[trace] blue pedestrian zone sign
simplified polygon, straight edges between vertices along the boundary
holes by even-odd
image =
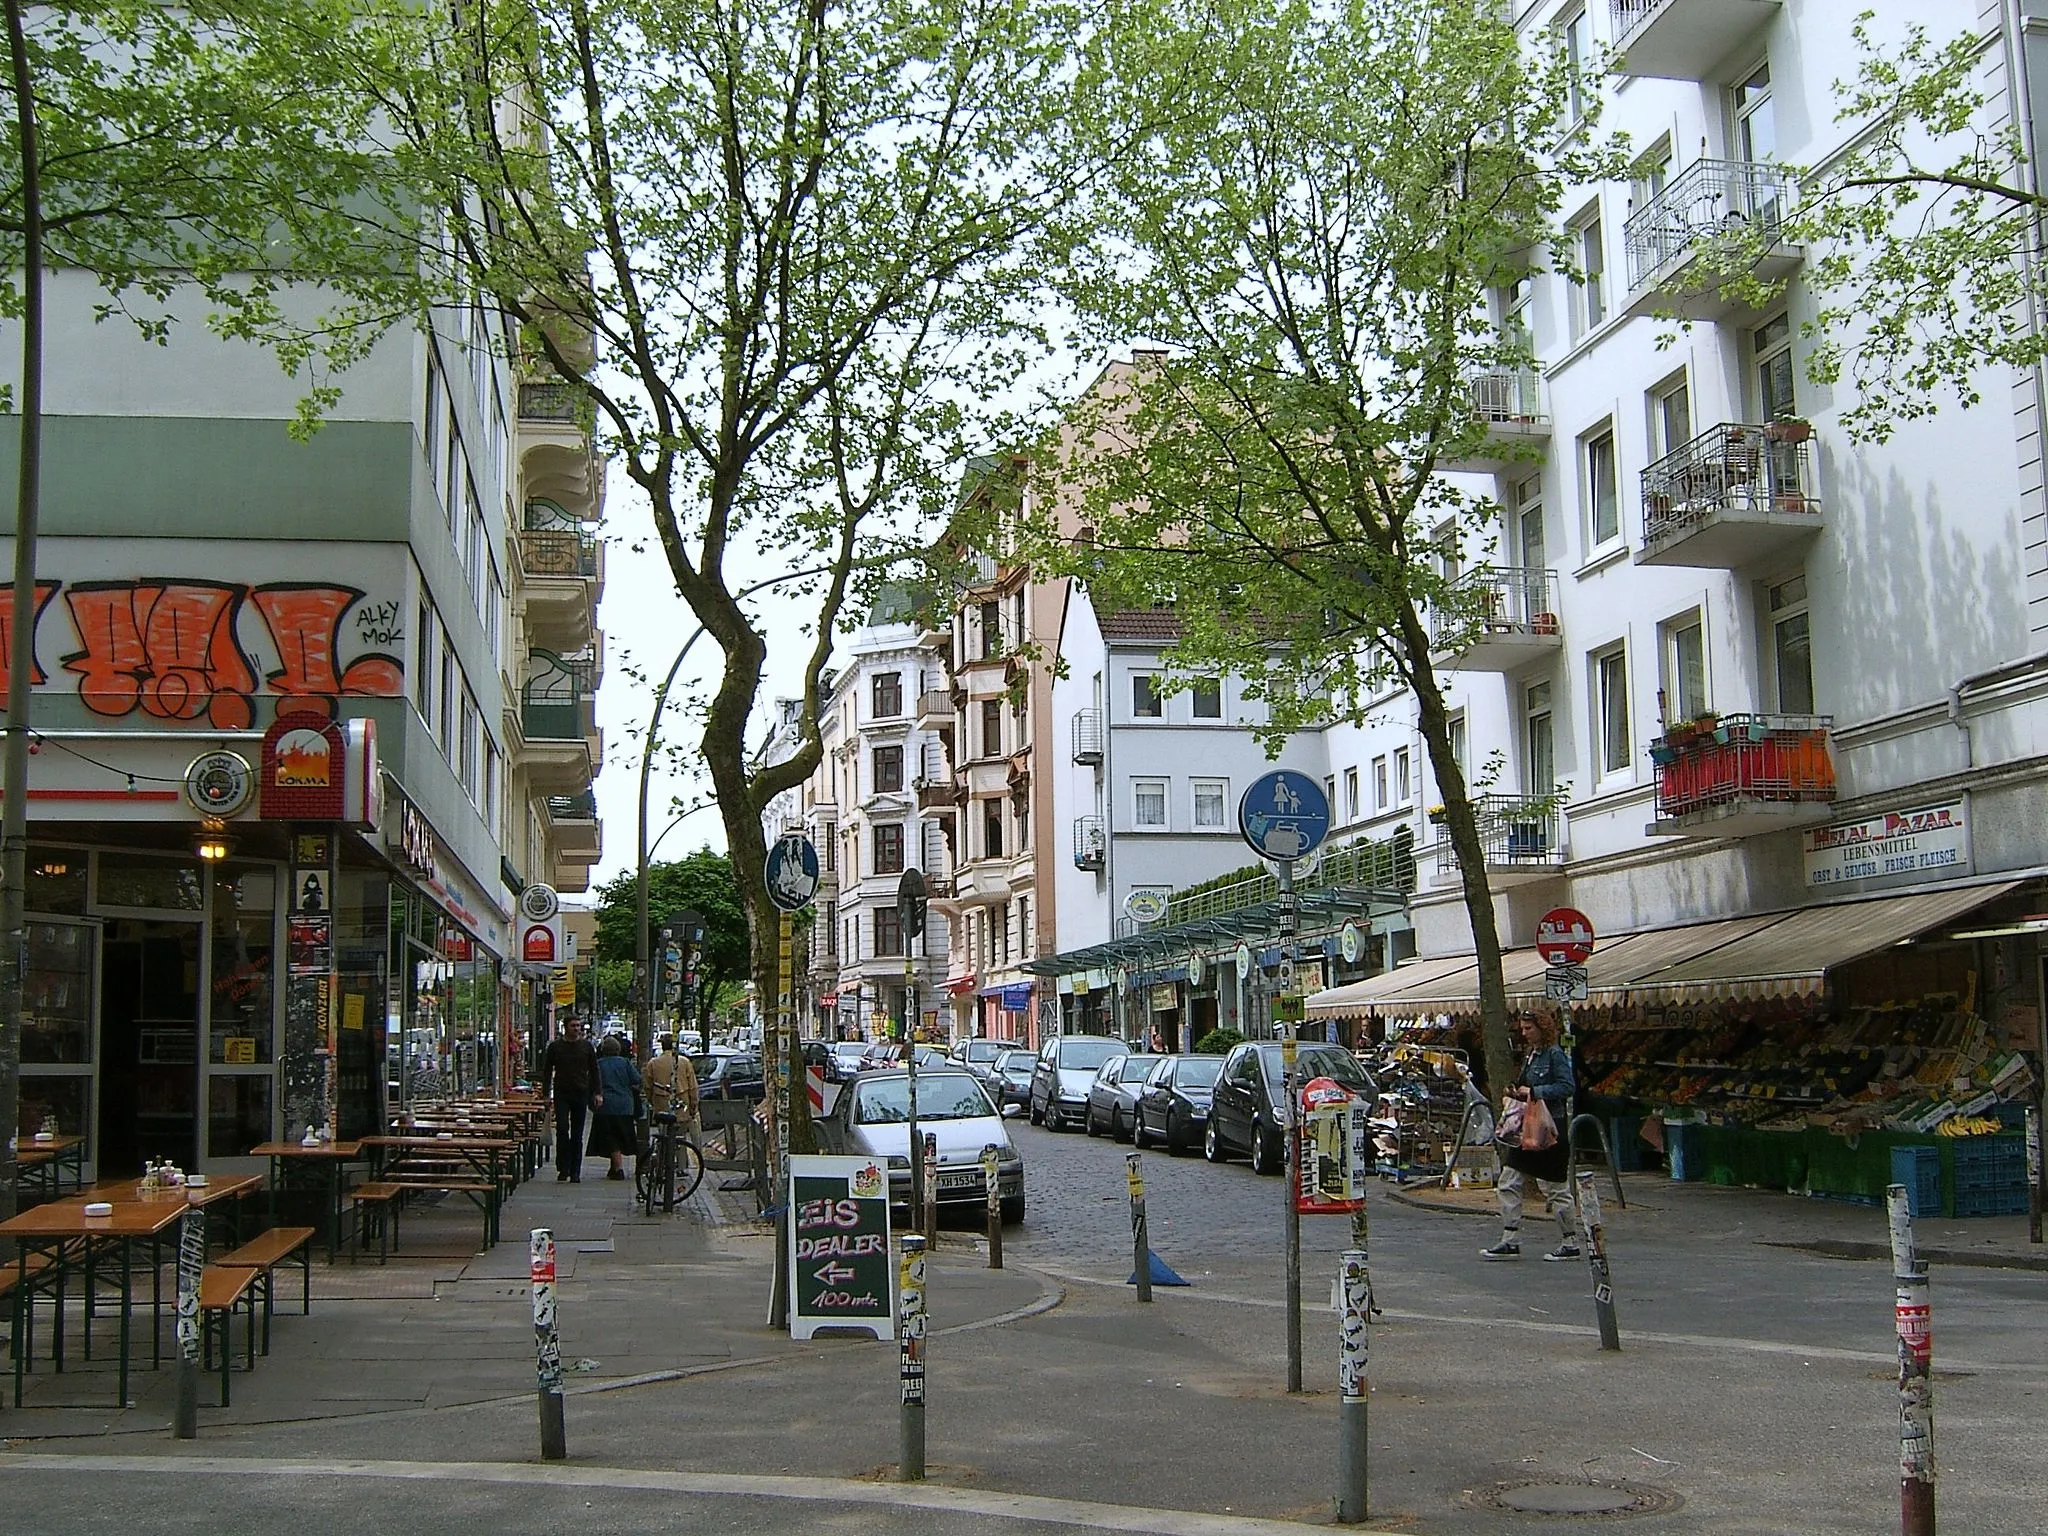
[[[821,867],[816,848],[808,838],[799,833],[779,838],[768,850],[764,870],[767,889],[773,903],[782,911],[795,912],[810,904],[820,884]]]
[[[1305,856],[1325,841],[1330,826],[1330,808],[1322,788],[1310,777],[1294,770],[1277,770],[1263,775],[1247,788],[1239,804],[1239,826],[1245,841],[1261,856],[1276,861],[1292,861]]]

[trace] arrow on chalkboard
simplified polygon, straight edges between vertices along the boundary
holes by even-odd
[[[825,1266],[814,1272],[814,1278],[826,1285],[831,1286],[854,1278],[857,1272],[854,1268],[829,1262]]]

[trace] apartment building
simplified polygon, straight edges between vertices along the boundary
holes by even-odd
[[[251,1147],[314,1124],[351,1137],[385,1127],[391,1102],[423,1068],[464,1084],[509,1081],[546,1025],[551,940],[523,945],[518,897],[585,885],[598,834],[588,791],[601,754],[589,706],[597,682],[602,474],[574,412],[544,381],[521,380],[503,316],[481,303],[440,312],[431,332],[396,330],[341,380],[345,392],[308,443],[287,433],[297,393],[269,355],[182,326],[164,347],[97,318],[90,278],[64,270],[50,279],[47,403],[30,780],[29,935],[20,1130],[83,1135],[89,1172],[116,1177],[163,1157],[195,1170],[261,1169]],[[19,356],[18,333],[0,326],[5,367]]]
[[[2042,817],[2048,658],[2048,537],[2040,456],[2043,381],[2036,372],[1982,371],[1980,405],[1898,425],[1885,445],[1851,443],[1840,423],[1849,385],[1816,386],[1805,372],[1813,255],[1773,236],[1800,190],[1782,164],[1827,164],[1862,126],[1838,121],[1833,81],[1854,74],[1853,3],[1714,4],[1711,0],[1551,0],[1523,8],[1516,23],[1532,48],[1556,38],[1577,58],[1613,48],[1614,74],[1584,82],[1638,154],[1628,182],[1579,188],[1562,212],[1581,276],[1534,270],[1495,294],[1493,322],[1531,345],[1534,368],[1469,380],[1472,408],[1494,426],[1494,447],[1455,467],[1503,508],[1491,555],[1454,576],[1484,593],[1483,631],[1448,662],[1461,767],[1479,783],[1488,868],[1514,997],[1541,996],[1543,968],[1528,949],[1537,915],[1560,904],[1584,910],[1601,936],[1590,975],[1591,1004],[1648,1029],[1639,1003],[1728,1010],[1731,999],[1808,999],[1816,1009],[1896,1005],[1961,990],[2008,1044],[2038,1048],[2040,968],[2030,924],[2048,862]],[[1474,1006],[1471,939],[1448,847],[1431,847],[1434,782],[1402,700],[1390,696],[1369,726],[1329,732],[1330,783],[1341,822],[1405,821],[1425,845],[1412,919],[1425,965],[1348,992],[1331,1016],[1445,1016]],[[1985,126],[2017,121],[2034,141],[2025,77],[2038,49],[2006,7],[1886,5],[1870,25],[1884,44],[1917,20],[1941,38],[1972,24],[1984,35]],[[1735,225],[1765,234],[1765,275],[1785,279],[1783,299],[1757,309],[1713,274],[1715,241]]]

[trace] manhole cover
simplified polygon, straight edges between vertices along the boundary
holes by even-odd
[[[1604,1519],[1670,1511],[1678,1508],[1683,1500],[1671,1491],[1626,1482],[1583,1479],[1525,1481],[1497,1484],[1490,1488],[1465,1491],[1459,1502],[1463,1507],[1587,1519]]]

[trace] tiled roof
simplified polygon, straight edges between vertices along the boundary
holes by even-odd
[[[1100,632],[1105,639],[1148,640],[1172,641],[1179,638],[1181,627],[1177,614],[1170,608],[1117,611],[1101,615],[1099,621]]]

